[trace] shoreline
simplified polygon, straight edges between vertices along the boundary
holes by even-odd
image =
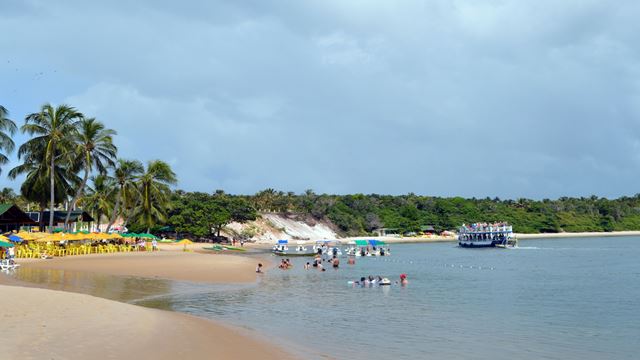
[[[240,359],[293,359],[291,355],[281,349],[231,326],[187,314],[144,307],[78,293],[12,285],[0,285],[3,326],[7,331],[3,332],[3,340],[0,344],[0,352],[11,358],[48,359],[60,358],[67,359],[102,359],[135,358],[175,359],[181,357],[191,359],[229,358]],[[20,306],[15,306],[15,299],[20,299]]]
[[[535,234],[515,233],[518,240],[551,239],[582,238],[597,237],[613,237],[636,236],[640,236],[640,231],[615,231],[613,232],[602,232],[548,233]],[[427,237],[394,237],[388,236],[384,237],[372,236],[366,236],[352,237],[333,239],[343,243],[356,240],[370,239],[383,241],[389,244],[416,243],[428,243],[451,242],[457,242],[456,236],[434,236]],[[250,248],[269,249],[276,243],[272,242],[258,242],[251,243],[246,247]],[[301,240],[307,246],[314,244],[317,241],[327,240],[329,239],[320,239],[316,240]],[[293,240],[288,246],[295,246],[297,240]]]
[[[515,233],[518,240],[551,239],[582,238],[595,237],[613,237],[636,236],[640,236],[640,231],[615,231],[613,232],[601,232],[551,233],[533,234]],[[376,237],[367,236],[363,237],[351,237],[339,239],[337,240],[343,242],[356,240],[367,239],[380,240],[389,243],[426,243],[449,242],[456,242],[458,238],[449,236],[449,237],[440,236],[422,237]],[[314,242],[312,241],[308,241],[309,244]]]
[[[155,309],[66,289],[52,289],[56,284],[41,283],[25,281],[9,275],[0,274],[0,290],[3,295],[0,299],[0,312],[6,331],[0,348],[0,352],[14,358],[48,359],[52,358],[79,359],[147,358],[172,359],[179,357],[191,359],[230,358],[237,359],[295,359],[294,355],[269,342],[267,336],[230,324],[174,311]],[[17,259],[22,267],[73,273],[107,275],[116,277],[195,282],[205,284],[231,284],[256,282],[255,263],[262,258],[242,256],[185,252],[162,251],[150,253],[125,253],[79,256],[49,259]],[[15,307],[18,298],[20,305]]]

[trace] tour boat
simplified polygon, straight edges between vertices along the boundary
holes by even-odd
[[[513,248],[517,246],[517,240],[513,232],[512,226],[504,223],[498,224],[481,224],[463,225],[459,228],[458,241],[460,247],[492,247]]]

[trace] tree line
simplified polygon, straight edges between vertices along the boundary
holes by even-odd
[[[244,222],[256,219],[260,212],[273,212],[296,215],[310,221],[326,221],[332,223],[341,235],[368,235],[378,228],[391,228],[400,233],[420,232],[430,225],[438,231],[455,229],[463,223],[505,221],[512,223],[516,232],[527,233],[571,232],[592,231],[601,232],[640,229],[640,195],[610,199],[593,196],[589,197],[534,200],[527,199],[503,200],[498,198],[466,199],[460,197],[446,198],[411,194],[394,196],[373,194],[329,195],[308,190],[301,194],[265,189],[253,195],[230,195],[221,190],[210,193],[171,190],[177,183],[176,175],[168,164],[159,160],[150,161],[145,165],[137,160],[119,158],[114,139],[118,133],[94,118],[88,117],[68,105],[53,106],[46,103],[39,111],[26,116],[20,128],[9,118],[7,109],[0,105],[0,169],[9,162],[8,155],[16,149],[12,136],[20,130],[30,138],[18,147],[17,154],[20,164],[9,170],[8,175],[12,180],[24,175],[19,194],[8,188],[0,190],[0,202],[16,203],[23,208],[36,208],[41,211],[40,226],[45,227],[43,212],[47,209],[68,209],[64,227],[68,229],[71,209],[79,207],[92,214],[99,224],[104,220],[108,232],[119,217],[131,229],[148,232],[166,225],[181,233],[201,237],[220,236],[221,231],[231,222]],[[49,231],[53,229],[53,211],[48,218]]]
[[[217,234],[231,221],[242,222],[253,219],[261,212],[268,212],[295,215],[300,219],[312,222],[323,221],[331,222],[340,235],[351,236],[373,235],[375,228],[393,228],[400,234],[424,232],[427,227],[433,227],[436,231],[455,230],[463,223],[507,221],[513,225],[516,232],[525,233],[590,232],[608,232],[640,229],[640,195],[612,200],[595,196],[588,197],[535,200],[528,199],[502,200],[498,198],[468,199],[459,197],[445,198],[410,194],[397,196],[372,194],[333,195],[316,193],[309,189],[301,194],[266,189],[253,195],[229,195],[220,190],[212,194],[177,191],[173,195],[169,223],[179,231],[205,237]]]
[[[118,134],[115,130],[107,128],[101,121],[85,115],[72,106],[44,104],[38,111],[25,116],[23,125],[19,127],[10,119],[8,110],[0,105],[0,167],[9,163],[8,155],[16,149],[13,137],[19,130],[30,137],[18,147],[17,154],[20,164],[8,171],[8,178],[13,179],[24,176],[19,195],[9,188],[4,188],[0,194],[2,202],[15,203],[24,208],[37,208],[40,212],[40,229],[45,230],[44,212],[48,209],[67,209],[64,224],[65,230],[69,230],[71,211],[78,206],[93,215],[99,228],[102,218],[108,221],[106,230],[109,231],[118,218],[124,219],[124,225],[131,224],[148,230],[157,224],[166,222],[168,210],[171,204],[171,186],[177,184],[176,175],[167,163],[159,160],[150,161],[145,165],[138,160],[120,158],[113,138]],[[50,211],[47,230],[54,231],[54,211]]]

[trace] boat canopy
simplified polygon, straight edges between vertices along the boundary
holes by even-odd
[[[368,243],[373,246],[385,245],[386,243],[383,241],[372,239],[373,240],[368,240]]]
[[[367,246],[369,245],[367,241],[365,240],[355,240],[355,245],[360,246]]]
[[[282,240],[278,240],[278,244],[288,244],[288,240],[284,240],[280,239]]]

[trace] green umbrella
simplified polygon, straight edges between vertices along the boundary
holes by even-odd
[[[140,233],[139,232],[138,237],[147,238],[156,239],[158,238],[154,235],[147,233]]]
[[[8,242],[2,241],[0,241],[0,247],[14,247],[14,244]]]

